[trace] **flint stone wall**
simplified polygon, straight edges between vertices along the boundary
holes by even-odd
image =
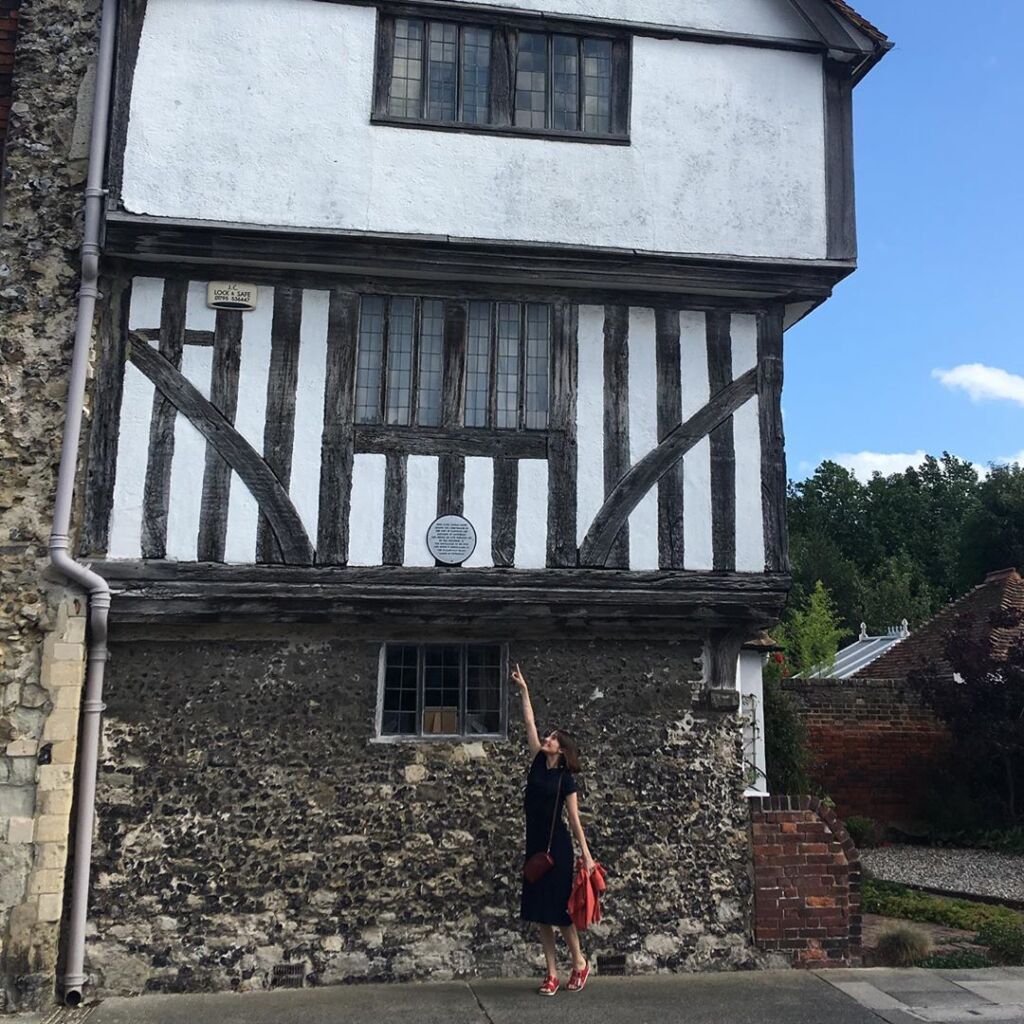
[[[0,198],[3,225],[0,229],[0,1011],[46,1007],[53,1003],[66,830],[66,821],[74,743],[65,728],[75,686],[62,685],[80,672],[80,655],[68,647],[80,644],[81,602],[65,594],[63,583],[45,570],[76,305],[83,198],[91,107],[90,64],[96,59],[98,0],[26,0],[0,3],[0,45],[15,49]],[[58,687],[42,673],[46,663],[63,675]],[[47,752],[48,736],[56,730],[61,736]],[[10,15],[17,8],[16,43]]]
[[[107,690],[87,964],[95,995],[258,988],[268,986],[275,964],[302,964],[307,984],[530,974],[540,966],[540,947],[518,919],[523,832],[522,790],[528,759],[517,696],[512,696],[507,742],[373,743],[379,645],[309,630],[248,640],[214,636],[114,637]],[[611,876],[604,919],[584,940],[591,956],[624,955],[628,972],[753,967],[747,807],[742,795],[741,742],[737,716],[698,710],[693,699],[700,673],[696,643],[517,643],[514,653],[531,680],[539,727],[565,727],[579,737],[589,771],[581,777],[581,806],[591,848]]]

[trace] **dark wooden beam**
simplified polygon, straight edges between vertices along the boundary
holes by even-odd
[[[131,298],[131,283],[129,279],[118,277],[101,282],[100,291],[106,298],[100,309],[99,338],[96,374],[92,390],[92,397],[84,523],[80,543],[80,553],[85,556],[107,552],[110,520],[113,503],[127,339],[128,317]]]
[[[387,566],[400,566],[404,564],[406,525],[407,499],[407,457],[403,455],[389,454],[386,458],[383,522],[383,563]]]
[[[682,418],[682,396],[679,310],[657,310],[656,315],[657,413],[657,430],[659,443],[681,424]],[[663,569],[682,569],[684,565],[684,465],[679,459],[658,481],[659,566]]]
[[[605,311],[604,336],[604,461],[604,491],[606,501],[630,469],[629,427],[629,337],[629,306],[606,306]],[[614,536],[605,560],[600,563],[612,568],[627,568],[629,564],[629,526],[627,517],[622,520]]]
[[[141,533],[141,549],[143,558],[165,558],[168,508],[171,471],[174,453],[176,408],[169,398],[157,389],[153,399],[146,473],[144,487]],[[180,370],[184,341],[188,280],[165,280],[162,300],[159,345],[159,353],[176,371]]]
[[[201,511],[197,546],[199,561],[223,561],[225,553],[231,480],[231,467],[213,445],[207,445],[202,490]],[[216,315],[211,376],[210,401],[223,415],[228,422],[233,424],[237,410],[243,320],[241,311],[219,310]]]
[[[576,633],[630,635],[706,635],[716,629],[748,638],[777,617],[791,581],[780,574],[732,574],[563,569],[527,570],[493,569],[240,566],[155,562],[104,562],[96,569],[117,584],[113,611],[114,623],[153,622],[251,621],[262,624],[307,621],[360,623],[378,631],[423,626],[501,629],[503,636]]]
[[[166,397],[216,449],[238,475],[256,500],[260,510],[270,521],[285,558],[289,564],[307,565],[313,562],[314,553],[301,520],[288,495],[263,460],[218,409],[214,406],[165,358],[142,338],[133,337],[129,332],[129,358],[152,381],[158,392]]]
[[[660,254],[636,250],[537,243],[508,243],[441,237],[308,229],[297,230],[201,221],[187,222],[112,212],[107,215],[105,252],[111,256],[130,257],[168,267],[185,262],[194,266],[211,265],[215,273],[252,278],[254,269],[263,270],[261,278],[296,284],[295,270],[310,272],[310,286],[324,288],[323,274],[357,289],[379,290],[390,278],[412,294],[423,294],[424,275],[429,275],[435,295],[475,293],[485,299],[499,298],[504,288],[510,298],[551,301],[571,290],[573,301],[602,304],[667,305],[688,308],[720,305],[737,310],[770,300],[805,301],[827,297],[835,285],[855,269],[855,261],[762,259],[688,254]]]
[[[848,66],[827,61],[825,79],[826,208],[827,218],[827,255],[829,259],[856,260],[857,246],[854,177],[854,144],[852,102],[853,85]]]
[[[493,430],[485,428],[407,427],[402,426],[357,424],[354,428],[354,450],[358,453],[472,456],[524,458],[546,458],[548,453],[548,431],[532,431]]]
[[[510,567],[514,565],[516,541],[518,494],[518,459],[501,457],[494,460],[492,508],[492,560],[496,567]]]
[[[264,459],[285,490],[289,489],[294,437],[295,411],[302,311],[303,290],[299,288],[277,288],[274,292],[274,304],[271,332],[271,352],[267,386],[267,409],[264,436]],[[257,562],[282,561],[282,555],[266,517],[260,515],[257,535]]]
[[[768,572],[789,572],[789,546],[786,508],[787,484],[784,432],[781,403],[783,383],[783,310],[778,310],[758,317],[757,334],[758,379],[757,383],[761,455],[761,480],[764,533],[765,565]]]
[[[320,564],[343,565],[348,561],[350,501],[353,464],[353,448],[354,386],[359,314],[359,297],[348,289],[336,287],[331,290],[329,308],[325,389],[319,496],[317,558]]]
[[[710,457],[713,566],[715,570],[730,571],[735,570],[736,528],[736,482],[734,430],[732,416],[723,419],[710,433]],[[732,380],[731,316],[725,313],[707,314],[707,356],[710,393],[714,395],[726,388]]]
[[[668,435],[656,448],[630,469],[606,500],[589,529],[580,550],[580,566],[605,567],[617,534],[637,504],[664,473],[700,440],[733,414],[745,402],[756,393],[757,370],[751,369],[712,397],[709,403]]]
[[[551,394],[549,417],[550,438],[548,463],[547,565],[567,567],[575,566],[577,557],[577,463],[576,418],[578,345],[578,306],[559,302],[552,309]]]
[[[118,9],[117,41],[115,55],[113,93],[110,117],[109,165],[108,186],[111,205],[120,206],[123,180],[125,151],[133,85],[141,35],[146,12],[147,0],[121,0]]]

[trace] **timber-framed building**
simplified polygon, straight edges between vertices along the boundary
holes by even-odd
[[[518,661],[533,684],[541,725],[574,731],[587,758],[581,800],[594,851],[613,879],[605,921],[589,940],[598,964],[645,970],[754,965],[745,791],[764,791],[759,650],[742,648],[775,622],[789,589],[782,403],[784,330],[812,311],[855,266],[851,91],[887,48],[886,38],[839,0],[551,0],[542,14],[527,0],[123,0],[119,9],[93,379],[76,551],[113,589],[85,967],[99,993],[260,987],[294,975],[321,982],[521,973],[530,966],[516,914],[523,742],[507,669]],[[462,554],[444,555],[436,520],[453,524]]]

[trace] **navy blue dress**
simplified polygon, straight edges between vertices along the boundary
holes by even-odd
[[[557,818],[551,850],[555,865],[540,879],[532,884],[522,878],[521,917],[524,921],[554,925],[571,925],[568,906],[573,880],[574,855],[570,834],[562,818],[562,809],[566,796],[577,791],[576,782],[571,772],[561,767],[548,769],[544,752],[538,752],[527,774],[524,802],[526,825],[526,852],[524,863],[534,854],[546,850],[555,808],[556,794],[558,798]],[[560,795],[558,791],[560,775],[562,780]]]

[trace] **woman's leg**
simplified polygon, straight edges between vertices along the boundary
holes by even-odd
[[[545,924],[538,924],[538,929],[546,960],[548,976],[557,976],[557,964],[555,942],[553,926]]]
[[[561,932],[570,951],[574,968],[581,971],[587,962],[581,951],[578,933],[574,925],[571,924],[567,926],[560,926]]]

